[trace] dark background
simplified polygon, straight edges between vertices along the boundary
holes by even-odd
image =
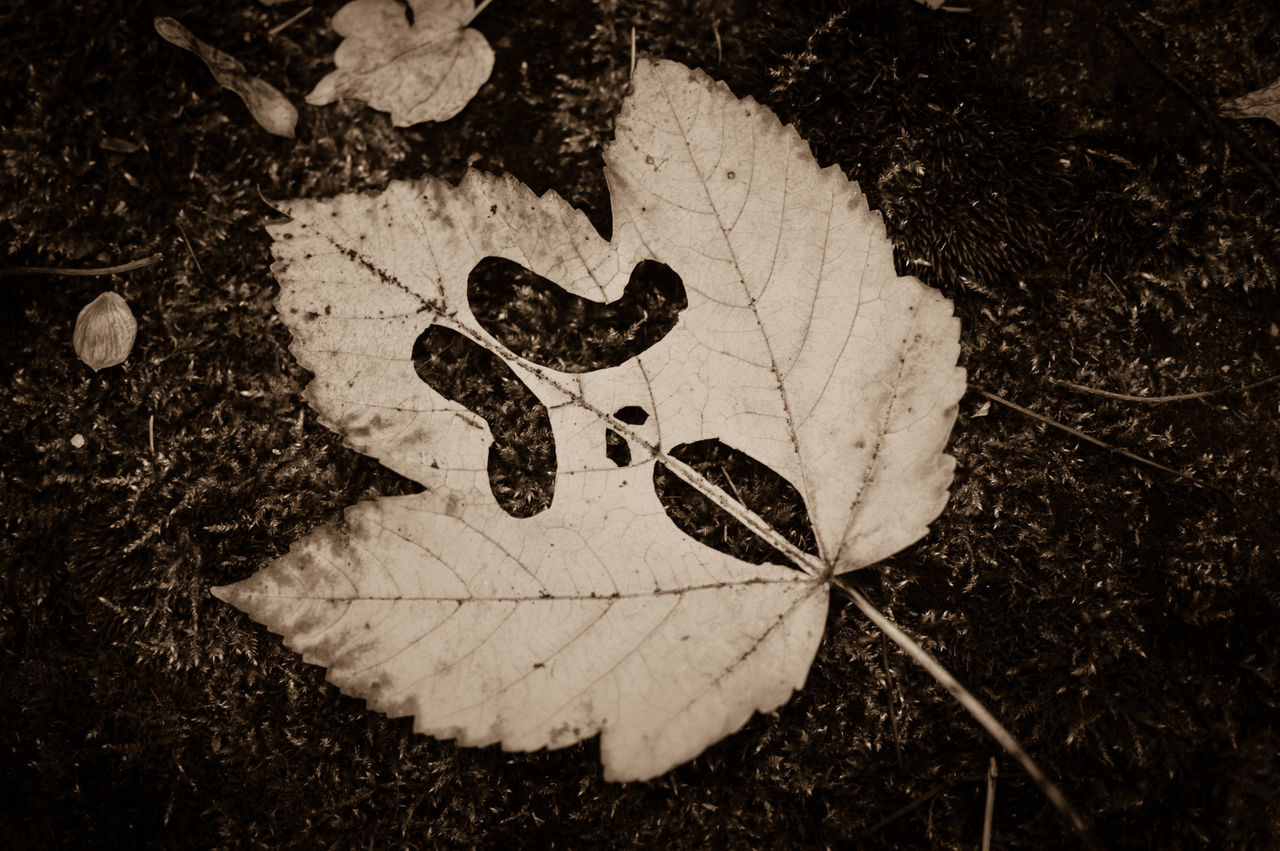
[[[1280,384],[1175,403],[1140,404],[1068,391],[1054,380],[1144,396],[1236,387],[1280,373],[1280,128],[1261,120],[1213,122],[1204,111],[1280,77],[1280,7],[1270,0],[1039,3],[971,0],[969,13],[933,11],[905,0],[845,3],[496,1],[475,22],[497,52],[492,78],[456,119],[404,130],[356,102],[311,109],[301,100],[332,65],[331,1],[273,37],[266,32],[306,4],[66,2],[8,4],[0,14],[0,266],[100,267],[163,252],[161,264],[112,278],[0,276],[0,453],[0,771],[11,789],[0,800],[2,834],[16,846],[305,847],[472,845],[975,848],[981,835],[988,760],[997,756],[995,848],[1076,847],[1035,787],[943,690],[837,596],[808,684],[788,704],[652,783],[604,784],[594,742],[552,753],[512,754],[429,740],[341,695],[264,629],[210,596],[208,588],[246,577],[353,502],[415,486],[342,447],[299,400],[307,378],[287,354],[288,335],[274,314],[265,198],[325,196],[430,174],[458,180],[466,166],[509,172],[538,191],[554,188],[608,232],[608,202],[599,155],[626,87],[632,27],[642,50],[702,68],[798,127],[822,163],[838,163],[884,214],[903,274],[915,274],[956,301],[970,383],[950,445],[959,465],[951,503],[925,540],[858,577],[869,596],[984,701],[1063,788],[1109,848],[1265,848],[1280,845],[1276,520],[1280,483]],[[267,135],[195,57],[158,39],[151,20],[170,14],[277,86],[301,108],[296,141]],[[124,294],[139,319],[138,342],[127,364],[95,374],[75,358],[70,341],[78,309],[106,288]],[[1193,477],[1155,471],[985,399],[979,387]],[[132,154],[103,148],[109,136],[139,146]]]

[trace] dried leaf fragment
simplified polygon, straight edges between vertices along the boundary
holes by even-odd
[[[142,147],[132,141],[112,136],[105,136],[100,140],[99,145],[102,149],[117,153],[130,154],[137,152]]]
[[[306,98],[307,103],[319,107],[347,97],[359,99],[376,109],[390,113],[394,126],[404,127],[428,121],[443,121],[455,116],[475,95],[491,73],[495,54],[480,31],[465,27],[476,11],[474,0],[407,0],[414,20],[407,20],[404,6],[396,0],[352,0],[333,17],[332,26],[344,39],[334,55],[336,70],[326,75]]]
[[[184,26],[174,18],[161,16],[154,20],[155,29],[167,41],[195,54],[206,64],[218,83],[241,97],[256,121],[270,133],[289,138],[294,138],[298,111],[279,90],[257,77],[250,75],[241,62],[228,54],[198,39]]]
[[[290,220],[271,226],[279,313],[293,335],[292,353],[315,376],[305,395],[323,423],[344,435],[348,445],[425,486],[423,492],[353,505],[342,524],[321,527],[259,573],[213,592],[267,626],[342,689],[390,716],[413,715],[416,731],[477,746],[498,743],[510,751],[563,747],[598,734],[606,779],[649,779],[690,758],[802,687],[822,634],[832,576],[868,566],[920,538],[946,502],[955,462],[943,451],[965,384],[951,302],[914,278],[898,277],[883,222],[838,167],[820,168],[804,141],[761,104],[675,62],[639,61],[605,156],[614,230],[608,240],[554,192],[538,196],[513,178],[469,171],[458,186],[437,179],[392,183],[382,192],[285,203]],[[484,328],[469,303],[468,281],[477,268],[519,266],[578,297],[610,307],[625,302],[637,270],[664,270],[649,276],[684,290],[677,322],[655,331],[639,350],[592,369],[551,365],[531,345],[518,354]],[[498,502],[487,465],[495,439],[486,414],[439,391],[418,372],[419,347],[434,335],[491,354],[545,408],[554,444],[554,497],[534,513],[517,515]],[[812,529],[813,548],[803,550],[756,512],[682,460],[684,447],[711,439],[767,467],[799,494]],[[783,556],[753,564],[696,540],[677,526],[655,489],[660,472],[677,477]],[[610,433],[629,449],[623,462],[606,454]]]
[[[108,291],[101,294],[81,310],[78,316],[73,335],[73,346],[79,358],[96,371],[119,364],[125,361],[130,353],[136,338],[137,325],[135,317],[125,299],[114,292]]]
[[[1266,118],[1280,126],[1280,77],[1267,87],[1221,103],[1220,111],[1223,116],[1231,118]]]

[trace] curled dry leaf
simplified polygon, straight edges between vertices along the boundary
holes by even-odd
[[[108,291],[102,293],[79,312],[73,335],[73,346],[79,358],[96,371],[119,364],[125,361],[130,353],[136,338],[137,325],[135,317],[125,299],[114,292]]]
[[[1231,118],[1266,118],[1280,126],[1280,77],[1269,86],[1222,103],[1220,109],[1221,115]]]
[[[481,32],[466,27],[476,10],[473,0],[407,0],[413,23],[407,19],[405,6],[396,0],[355,0],[342,7],[332,20],[333,29],[344,38],[333,57],[337,69],[324,77],[306,99],[308,104],[319,106],[347,97],[359,99],[376,109],[390,113],[394,126],[403,127],[429,121],[443,121],[456,115],[476,94],[491,73],[495,55]]]
[[[383,192],[285,204],[290,221],[271,226],[281,316],[293,334],[292,353],[315,376],[305,395],[324,423],[345,435],[348,445],[426,486],[419,494],[379,499],[348,508],[344,524],[320,528],[253,577],[213,591],[276,632],[345,692],[392,716],[413,715],[418,732],[517,751],[562,747],[599,734],[606,778],[623,781],[658,776],[742,726],[755,711],[772,711],[802,686],[822,635],[832,577],[873,564],[923,536],[946,502],[955,462],[943,451],[965,384],[951,303],[914,278],[897,276],[882,220],[837,167],[820,168],[802,139],[767,109],[682,64],[640,61],[604,158],[613,207],[610,240],[554,193],[538,196],[512,178],[469,172],[457,187],[436,179],[393,183]],[[504,344],[472,310],[468,279],[493,270],[554,281],[594,317],[633,310],[642,288],[666,288],[680,311],[675,322],[644,330],[635,350],[589,366],[553,361],[535,345]],[[496,446],[489,421],[520,405],[537,410],[553,438],[553,498],[530,513],[499,501],[489,471]],[[802,504],[813,538],[801,545],[685,460],[687,447],[714,440],[782,479]],[[765,563],[750,563],[686,535],[655,483],[671,476],[776,552]],[[488,357],[506,384],[483,380],[477,398],[437,390],[427,364],[447,346]],[[483,397],[499,386],[527,390],[531,401]]]
[[[165,40],[195,54],[206,64],[219,84],[240,96],[257,122],[270,133],[289,138],[294,138],[298,111],[280,91],[259,78],[251,75],[237,59],[195,37],[188,29],[172,17],[157,17],[154,22],[155,29]]]

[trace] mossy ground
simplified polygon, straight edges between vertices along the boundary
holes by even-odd
[[[401,131],[358,103],[303,109],[296,141],[268,136],[194,58],[157,38],[151,18],[168,13],[300,101],[331,63],[330,1],[272,38],[266,31],[303,6],[65,0],[0,10],[0,266],[101,266],[163,252],[163,263],[116,278],[0,277],[4,539],[0,540],[0,737],[8,790],[0,810],[5,838],[16,846],[545,846],[974,848],[981,834],[988,759],[997,756],[996,848],[1074,847],[1036,789],[944,692],[837,597],[807,686],[786,705],[651,784],[604,784],[594,742],[552,753],[510,754],[431,741],[343,696],[263,629],[209,595],[209,587],[244,578],[350,503],[415,487],[346,449],[306,411],[287,333],[274,314],[265,198],[322,196],[430,174],[457,180],[466,166],[509,172],[538,191],[554,188],[608,231],[608,203],[598,155],[625,89],[632,26],[642,50],[701,67],[797,126],[823,163],[838,162],[885,215],[901,266],[955,299],[971,384],[1189,474],[1202,486],[1135,463],[969,393],[950,444],[960,464],[951,502],[925,541],[857,577],[868,595],[993,709],[1114,848],[1262,848],[1280,845],[1280,586],[1275,559],[1280,492],[1279,388],[1148,406],[1066,391],[1054,379],[1141,395],[1239,386],[1280,372],[1280,128],[1257,121],[1215,126],[1142,53],[1209,105],[1280,77],[1280,10],[1269,0],[1049,4],[971,0],[971,13],[932,12],[906,0],[842,3],[496,1],[476,22],[497,51],[493,78],[455,120]],[[127,365],[93,374],[69,348],[76,311],[104,288],[123,293],[139,318],[138,343]],[[131,154],[103,147],[108,136],[141,146]]]

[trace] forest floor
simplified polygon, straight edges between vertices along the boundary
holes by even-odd
[[[0,267],[92,268],[161,255],[160,262],[117,276],[0,275],[0,447],[0,771],[8,780],[0,825],[14,847],[434,846],[975,848],[992,787],[994,848],[1077,848],[1039,790],[951,698],[837,594],[808,683],[785,704],[651,783],[611,784],[601,779],[596,742],[529,754],[455,747],[365,708],[208,589],[247,577],[357,501],[418,489],[317,424],[276,308],[267,225],[281,217],[264,199],[323,197],[431,175],[457,182],[468,167],[511,174],[538,192],[553,189],[609,234],[609,202],[600,155],[627,87],[632,35],[645,53],[699,67],[795,126],[823,164],[838,164],[884,215],[901,273],[915,275],[955,301],[969,386],[948,448],[959,464],[950,502],[925,539],[857,576],[866,594],[993,710],[1112,848],[1280,848],[1280,382],[1241,390],[1280,373],[1280,127],[1262,120],[1216,120],[1216,105],[1280,78],[1280,8],[1272,0],[956,1],[968,11],[932,11],[908,0],[799,4],[744,0],[495,0],[474,22],[497,54],[492,77],[455,119],[403,129],[356,101],[309,108],[302,99],[333,64],[332,0],[273,32],[308,4],[68,1],[6,5],[0,26]],[[170,15],[280,88],[301,110],[296,139],[269,136],[195,58],[156,36],[154,16]],[[137,342],[126,364],[94,373],[71,350],[77,311],[104,289],[124,295],[138,319]],[[1145,398],[1225,391],[1156,402],[1080,393],[1068,384]],[[1066,432],[1000,400],[1079,430]]]

